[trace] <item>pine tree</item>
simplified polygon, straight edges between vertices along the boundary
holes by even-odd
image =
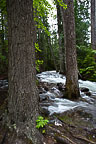
[[[92,49],[96,50],[96,0],[91,0],[91,41]]]
[[[62,1],[67,4],[67,9],[65,10],[62,8],[63,23],[64,35],[65,52],[65,54],[66,58],[65,56],[66,63],[65,61],[66,71],[66,94],[67,98],[71,99],[75,99],[79,97],[80,95],[79,91],[78,76],[77,60],[76,55],[76,45],[75,28],[75,22],[74,13],[73,0],[69,0],[65,1],[66,0]]]
[[[8,103],[9,119],[12,124],[16,124],[16,129],[18,129],[18,133],[22,133],[25,134],[33,140],[31,141],[35,144],[42,144],[41,140],[41,136],[39,132],[37,131],[36,126],[36,121],[39,111],[38,104],[39,98],[38,91],[36,85],[36,79],[35,74],[36,76],[35,65],[35,58],[34,37],[35,31],[34,33],[34,28],[33,7],[33,1],[31,0],[23,0],[19,1],[7,0],[8,21],[8,35],[9,55],[9,92]]]

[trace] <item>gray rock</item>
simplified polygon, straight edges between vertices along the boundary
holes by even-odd
[[[81,92],[89,92],[89,89],[87,88],[81,88]]]

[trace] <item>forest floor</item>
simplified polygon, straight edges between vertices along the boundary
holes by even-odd
[[[53,115],[49,115],[48,113],[41,110],[42,115],[48,119],[49,121],[49,123],[42,129],[40,129],[41,132],[44,128],[45,129],[45,133],[43,134],[45,138],[46,142],[46,144],[96,144],[96,128],[93,123],[92,117],[93,116],[79,108],[75,108],[77,109],[67,111],[60,114],[58,114],[54,113]],[[7,98],[8,94],[7,90],[0,90],[0,144],[31,144],[31,141],[29,140],[24,136],[23,137],[21,136],[18,137],[14,129],[12,131],[3,123],[3,118],[4,114],[7,110]],[[48,87],[49,90],[52,87]],[[43,88],[43,85],[42,86]],[[39,90],[40,92],[40,89]],[[41,107],[41,104],[40,105]]]

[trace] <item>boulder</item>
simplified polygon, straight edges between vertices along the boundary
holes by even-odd
[[[58,88],[60,91],[64,91],[65,89],[65,88],[64,84],[60,83],[57,83]]]
[[[87,91],[89,92],[85,92],[85,93],[87,96],[91,96],[92,95],[91,92]]]
[[[89,89],[88,88],[84,88],[84,87],[80,89],[82,93],[83,92],[89,92]]]

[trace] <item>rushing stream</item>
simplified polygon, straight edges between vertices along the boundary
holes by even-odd
[[[96,125],[96,82],[87,81],[79,80],[79,87],[82,88],[88,88],[90,93],[92,94],[89,96],[88,96],[83,92],[80,91],[81,97],[83,98],[83,102],[82,100],[75,101],[71,101],[67,99],[61,98],[59,98],[60,91],[55,87],[51,88],[54,90],[50,92],[48,91],[46,91],[42,94],[40,94],[40,97],[48,96],[51,100],[52,102],[48,105],[43,106],[43,108],[47,109],[49,112],[51,116],[54,113],[61,113],[66,111],[71,110],[75,108],[80,108],[85,109],[83,110],[89,113],[93,116],[94,122]],[[37,74],[37,76],[40,82],[54,84],[56,84],[60,83],[65,84],[66,79],[63,75],[58,73],[55,71],[45,71],[47,72],[43,72],[39,74]]]
[[[89,114],[93,115],[92,116],[92,120],[94,121],[94,125],[96,126],[96,82],[87,81],[79,80],[79,85],[80,89],[81,99],[77,100],[78,101],[73,101],[66,99],[63,98],[63,96],[62,92],[58,89],[57,85],[60,84],[65,85],[66,79],[66,77],[64,75],[60,74],[55,71],[45,71],[47,72],[43,72],[39,74],[37,74],[37,76],[38,80],[43,84],[48,84],[48,87],[47,89],[43,89],[45,88],[41,86],[41,87],[43,91],[39,94],[40,98],[40,102],[43,109],[44,109],[51,115],[55,113],[62,113],[70,110],[79,109],[79,108],[82,109]],[[0,80],[0,89],[8,89],[8,81],[6,80]],[[83,88],[87,88],[89,90],[89,94],[84,93],[86,92],[81,92],[82,87]],[[50,84],[51,86],[51,88],[49,88]]]

